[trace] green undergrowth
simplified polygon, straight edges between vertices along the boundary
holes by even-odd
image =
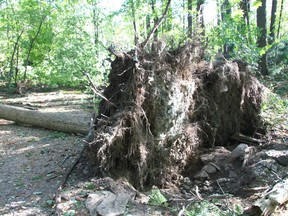
[[[274,129],[288,130],[288,97],[285,97],[275,93],[269,90],[266,94],[262,103],[261,110],[261,115],[270,128],[276,130]]]
[[[193,200],[187,204],[180,206],[182,207],[178,206],[171,205],[168,201],[168,200],[158,188],[151,189],[151,193],[149,197],[149,201],[148,203],[155,206],[164,207],[170,209],[171,215],[172,215],[178,212],[182,212],[182,215],[193,216],[238,216],[243,215],[243,207],[239,205],[234,205],[231,203],[227,203],[227,201],[219,200],[216,199],[211,201],[203,200],[197,201],[199,200]]]

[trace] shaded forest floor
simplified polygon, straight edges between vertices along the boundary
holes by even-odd
[[[241,169],[238,164],[234,164],[234,171],[222,174],[210,168],[211,175],[210,179],[197,175],[210,160],[207,155],[225,158],[233,149],[235,145],[228,148],[220,147],[213,149],[205,149],[199,159],[199,164],[195,164],[195,170],[185,174],[181,186],[177,188],[161,189],[161,193],[164,197],[158,196],[158,190],[150,190],[146,193],[137,193],[134,201],[130,201],[125,211],[125,215],[179,215],[180,212],[194,208],[194,212],[190,211],[191,215],[196,215],[201,213],[205,215],[214,215],[218,211],[229,213],[235,212],[240,214],[243,210],[251,205],[268,188],[285,177],[288,172],[288,111],[285,103],[281,115],[273,114],[273,106],[266,108],[267,114],[281,120],[272,122],[271,128],[264,139],[266,144],[262,147],[256,146],[257,152],[255,156],[247,166],[247,170],[255,168],[256,179],[248,179],[256,183],[253,188],[244,188],[239,182],[233,182],[233,175],[240,176],[243,180],[249,173]],[[74,163],[83,148],[84,137],[20,125],[4,120],[0,120],[0,211],[0,215],[54,215],[55,194],[65,175]],[[76,167],[69,178],[65,187],[62,192],[62,200],[60,207],[64,215],[89,215],[89,211],[85,206],[86,200],[97,191],[115,190],[115,186],[129,184],[122,179],[115,181],[109,178],[102,179],[90,172],[89,164],[82,161]],[[32,93],[26,96],[22,97],[0,93],[0,102],[48,112],[60,112],[83,113],[88,115],[93,111],[92,98],[86,95],[71,91],[56,91],[47,93]],[[241,193],[233,194],[233,187],[243,187]],[[280,210],[280,214],[284,215],[287,208],[283,206]],[[278,109],[276,99],[272,98],[276,109]],[[263,185],[257,185],[260,177]],[[287,92],[281,95],[287,98]],[[285,155],[285,157],[278,157],[277,153],[281,156]],[[265,169],[265,173],[259,172]]]

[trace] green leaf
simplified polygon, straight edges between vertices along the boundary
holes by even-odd
[[[156,189],[152,189],[151,195],[150,195],[148,203],[154,205],[159,205],[157,206],[165,205],[167,203],[167,199],[166,198],[157,187]]]
[[[258,8],[258,7],[262,6],[262,4],[261,0],[258,0],[252,3],[253,8],[254,7]]]

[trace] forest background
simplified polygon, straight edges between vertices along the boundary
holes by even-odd
[[[115,1],[93,0],[0,0],[0,80],[11,87],[29,80],[33,85],[55,87],[82,87],[86,85],[87,79],[83,76],[84,72],[89,74],[97,85],[103,85],[107,79],[111,62],[113,58],[107,50],[122,51],[127,51],[134,48],[139,42],[143,41],[164,12],[168,0],[131,0]],[[154,41],[160,40],[165,42],[165,47],[172,50],[182,45],[190,39],[197,38],[202,40],[202,45],[205,50],[205,60],[209,62],[218,58],[220,53],[227,59],[242,59],[248,63],[253,73],[264,75],[279,75],[283,78],[287,79],[288,47],[288,21],[287,1],[282,0],[178,0],[172,1],[166,18],[161,24],[154,36]]]

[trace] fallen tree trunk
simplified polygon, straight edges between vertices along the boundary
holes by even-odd
[[[13,121],[19,123],[26,124],[38,127],[59,131],[71,133],[78,133],[86,135],[89,130],[89,115],[85,114],[81,114],[75,115],[77,114],[57,113],[46,113],[38,111],[31,110],[13,106],[0,104],[0,118]]]

